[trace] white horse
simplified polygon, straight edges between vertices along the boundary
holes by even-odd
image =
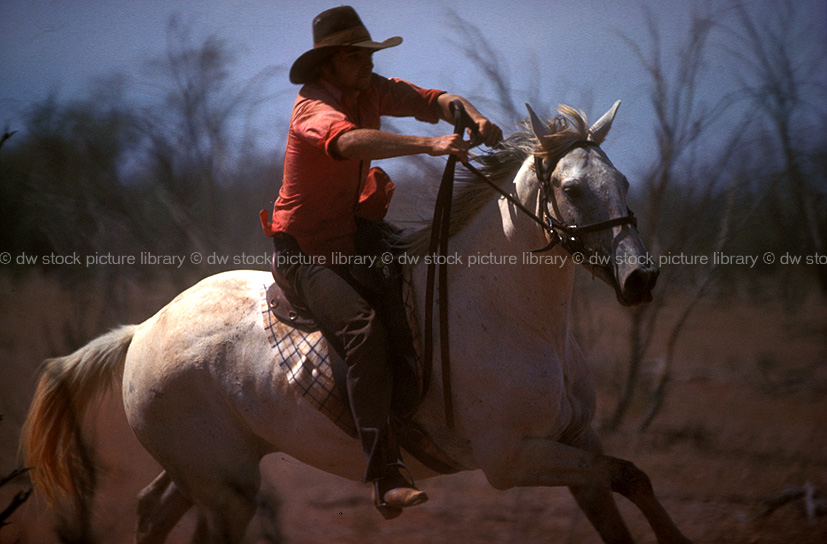
[[[581,235],[588,267],[613,287],[621,303],[633,305],[649,300],[658,269],[645,263],[646,252],[630,220],[611,221],[627,217],[627,182],[599,147],[610,127],[619,102],[590,129],[581,113],[564,106],[552,126],[533,119],[534,136],[512,137],[490,155],[484,170],[515,200],[537,215],[533,217],[483,183],[469,181],[456,194],[450,253],[465,259],[449,269],[451,372],[454,426],[446,426],[437,343],[429,392],[414,418],[446,453],[466,468],[482,470],[493,488],[506,489],[516,486],[567,486],[606,543],[633,541],[615,505],[612,491],[626,496],[642,511],[661,543],[688,543],[655,497],[648,477],[630,462],[604,455],[591,423],[595,410],[595,393],[587,366],[570,333],[569,314],[575,259],[558,245],[542,254],[527,253],[550,242],[550,231],[537,224],[536,216],[555,215],[565,225],[605,224]],[[162,543],[179,518],[194,505],[199,511],[198,541],[240,542],[253,515],[260,482],[259,460],[268,453],[281,452],[330,473],[357,481],[365,471],[361,446],[290,387],[266,337],[259,305],[261,286],[271,282],[268,272],[236,271],[211,276],[184,292],[144,323],[115,329],[68,356],[49,361],[39,382],[22,439],[37,487],[54,503],[81,494],[84,463],[77,451],[76,426],[88,405],[122,374],[123,399],[128,421],[141,443],[164,469],[139,495],[136,543]],[[469,266],[468,258],[486,256],[516,256],[516,263]],[[413,268],[413,283],[420,308],[424,303],[425,268],[421,264]],[[410,459],[414,477],[426,478],[435,474]],[[544,189],[538,171],[550,176]],[[528,255],[543,256],[544,263],[529,260]]]

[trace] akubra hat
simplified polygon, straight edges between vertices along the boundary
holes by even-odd
[[[310,82],[317,76],[320,63],[334,53],[339,48],[346,46],[360,47],[373,50],[378,50],[396,46],[403,42],[401,37],[393,37],[381,42],[373,41],[368,31],[353,8],[349,6],[341,6],[324,11],[316,16],[312,25],[314,44],[313,48],[300,56],[292,65],[289,76],[292,83],[301,84]]]

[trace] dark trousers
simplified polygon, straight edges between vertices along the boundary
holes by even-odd
[[[290,264],[285,257],[301,255],[301,251],[293,238],[279,233],[274,239],[273,275],[277,283],[285,289],[289,299],[291,293],[299,299],[290,302],[304,307],[311,313],[334,349],[342,355],[347,366],[347,389],[351,409],[366,457],[367,465],[365,481],[373,481],[385,475],[387,464],[397,462],[398,453],[390,442],[389,420],[394,380],[389,354],[388,335],[385,326],[376,309],[379,305],[375,293],[355,280],[353,272],[348,266],[325,266],[314,263],[309,257],[293,258]],[[374,271],[361,270],[359,275],[370,274]]]

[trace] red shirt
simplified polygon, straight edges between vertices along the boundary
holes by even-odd
[[[266,225],[266,211],[262,216],[265,232],[271,236],[277,232],[284,232],[294,237],[304,253],[315,256],[332,254],[336,252],[351,255],[355,253],[353,238],[356,228],[355,216],[380,219],[386,210],[394,187],[382,170],[370,168],[370,162],[338,157],[333,150],[333,142],[344,133],[359,128],[379,129],[381,115],[414,117],[421,121],[435,123],[439,120],[437,99],[444,91],[423,89],[403,80],[386,78],[373,74],[370,88],[360,93],[356,113],[338,88],[322,79],[302,87],[293,108],[285,154],[283,181],[272,215],[272,225]]]

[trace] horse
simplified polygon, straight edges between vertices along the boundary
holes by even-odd
[[[532,111],[522,130],[479,159],[483,175],[498,191],[469,174],[454,194],[449,252],[457,259],[449,269],[452,425],[446,424],[437,338],[429,389],[413,418],[441,449],[467,470],[482,470],[490,485],[500,490],[521,486],[566,486],[605,542],[633,542],[612,493],[627,497],[643,513],[660,543],[689,543],[657,499],[648,476],[631,462],[605,455],[593,424],[596,394],[586,361],[572,335],[569,317],[576,262],[610,285],[622,305],[636,305],[649,301],[659,269],[648,257],[625,202],[629,184],[600,147],[615,117],[619,101],[590,128],[583,113],[563,105],[551,122],[542,122]],[[360,480],[365,465],[360,445],[289,386],[264,333],[259,303],[261,286],[272,282],[268,272],[243,270],[213,275],[189,288],[143,323],[116,328],[69,355],[46,361],[20,441],[37,487],[47,500],[57,506],[82,496],[85,465],[76,428],[89,406],[120,378],[127,420],[140,442],[164,470],[138,496],[137,544],[161,543],[184,513],[194,506],[199,512],[195,541],[241,543],[253,514],[261,477],[258,463],[264,455],[279,451],[318,469],[352,480]],[[424,304],[425,261],[409,267],[418,308]],[[412,256],[429,237],[427,226],[402,236]],[[418,481],[436,474],[414,460],[408,465]],[[510,256],[506,264],[470,265],[485,256]],[[420,333],[427,324],[418,317]]]

